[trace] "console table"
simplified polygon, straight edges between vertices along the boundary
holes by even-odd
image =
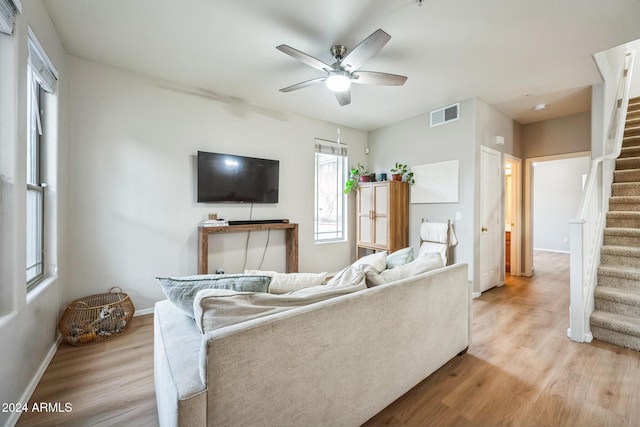
[[[286,272],[291,273],[298,272],[298,224],[294,223],[272,223],[268,224],[250,224],[222,226],[198,226],[198,274],[208,274],[208,266],[209,234],[237,232],[246,232],[260,230],[285,230],[286,254]]]

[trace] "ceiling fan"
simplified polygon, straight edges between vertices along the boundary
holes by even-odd
[[[370,71],[358,71],[359,68],[381,50],[384,45],[390,40],[391,36],[379,28],[347,54],[347,48],[342,45],[334,45],[329,49],[336,61],[332,66],[305,53],[283,44],[276,47],[280,51],[318,70],[325,72],[325,76],[312,79],[280,89],[281,92],[288,92],[310,86],[317,83],[324,82],[329,89],[335,93],[340,106],[348,105],[351,101],[350,86],[352,82],[359,84],[401,86],[407,81],[407,76]]]

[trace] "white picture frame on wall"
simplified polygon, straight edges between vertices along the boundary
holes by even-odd
[[[459,203],[459,160],[453,160],[414,166],[411,169],[415,183],[411,189],[411,203]]]

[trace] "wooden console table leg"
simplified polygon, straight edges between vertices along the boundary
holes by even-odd
[[[198,274],[208,274],[208,233],[205,233],[202,229],[198,229],[198,268],[197,270]]]
[[[286,273],[294,273],[298,272],[298,226],[296,223],[294,228],[286,229]]]

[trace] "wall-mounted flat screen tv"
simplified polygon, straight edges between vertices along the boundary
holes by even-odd
[[[278,203],[279,185],[279,161],[226,154],[198,151],[197,159],[198,163],[197,170],[197,202],[264,203]]]

